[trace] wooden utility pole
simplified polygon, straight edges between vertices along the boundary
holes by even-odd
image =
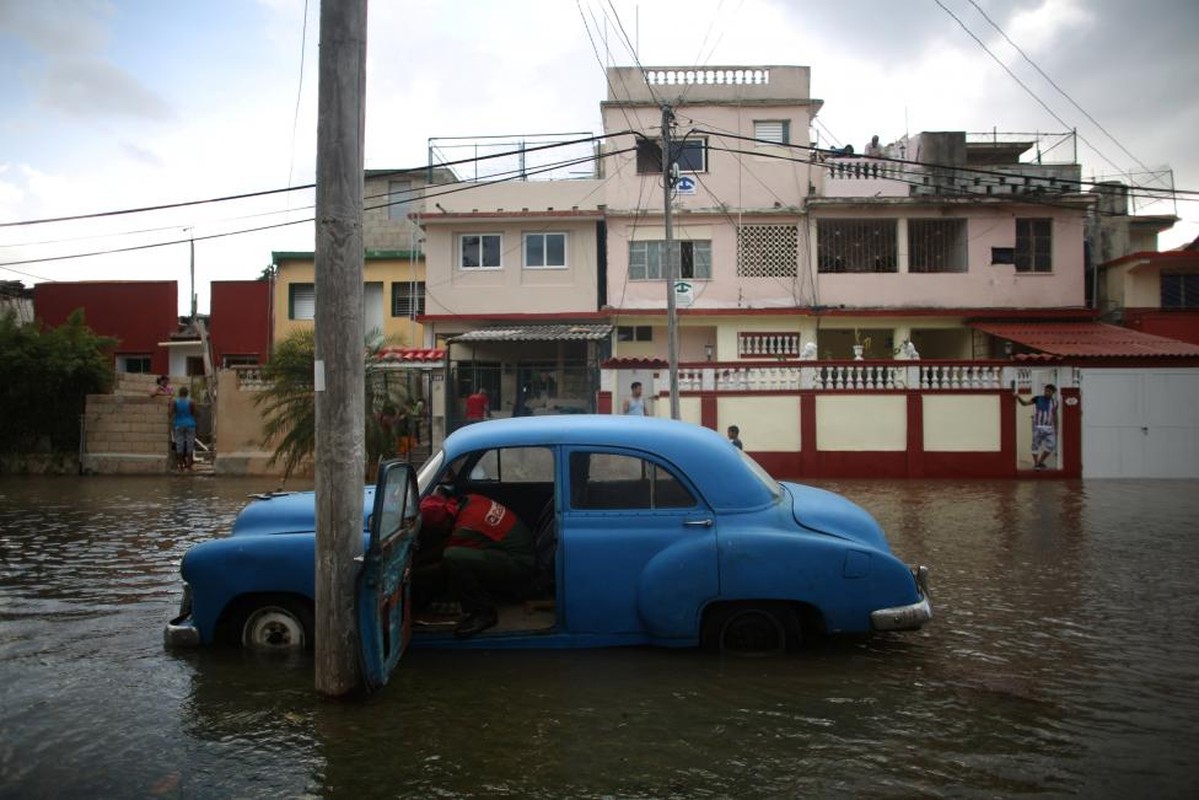
[[[678,336],[676,286],[678,278],[672,230],[672,194],[674,186],[674,166],[673,147],[670,136],[674,115],[669,105],[662,104],[662,164],[664,195],[664,215],[667,298],[667,339],[670,405],[671,419],[680,420],[680,405],[678,379]]]
[[[315,673],[318,692],[337,697],[355,690],[360,684],[354,583],[360,566],[355,560],[362,552],[364,458],[363,268],[364,258],[363,230],[365,87],[367,0],[328,0],[321,2],[317,150],[315,271],[315,437],[316,540]]]

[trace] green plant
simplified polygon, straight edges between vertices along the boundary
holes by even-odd
[[[315,451],[315,394],[313,384],[315,353],[315,332],[309,329],[293,332],[277,345],[263,372],[270,386],[254,398],[263,413],[263,446],[274,447],[269,464],[283,464],[285,480]],[[368,338],[364,345],[365,392],[364,397],[364,439],[368,464],[395,453],[395,440],[380,418],[385,407],[406,408],[409,402],[406,387],[396,375],[382,366],[378,358],[380,352],[389,342],[381,336],[375,335]]]
[[[0,393],[0,452],[76,452],[79,446],[80,418],[85,409],[87,395],[108,392],[113,380],[112,349],[118,340],[97,335],[86,326],[82,310],[77,310],[59,327],[44,329],[36,325],[20,324],[12,312],[0,315]]]

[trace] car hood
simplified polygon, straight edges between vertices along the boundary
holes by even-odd
[[[885,552],[891,552],[883,531],[872,516],[860,506],[833,492],[799,484],[783,482],[782,486],[791,498],[793,516],[798,523],[806,528],[832,536],[858,542]]]
[[[300,492],[286,492],[255,495],[255,499],[239,512],[232,529],[231,536],[250,536],[315,532],[315,493],[311,491]],[[374,493],[374,486],[365,488],[364,505],[364,530],[372,509]]]

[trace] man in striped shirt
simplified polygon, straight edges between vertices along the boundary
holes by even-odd
[[[1031,405],[1035,406],[1032,421],[1032,451],[1035,470],[1047,469],[1045,462],[1055,450],[1057,445],[1058,405],[1055,397],[1056,388],[1054,384],[1047,384],[1041,396],[1026,399],[1018,394],[1016,398],[1020,404],[1026,406]]]

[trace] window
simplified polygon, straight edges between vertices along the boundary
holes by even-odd
[[[696,505],[695,498],[681,481],[670,471],[652,462],[636,457],[610,453],[575,452],[570,455],[570,487],[571,507],[578,509],[629,509],[688,508]]]
[[[909,245],[909,271],[913,273],[950,273],[967,271],[967,221],[963,219],[908,219]]]
[[[1199,273],[1190,273],[1168,272],[1163,271],[1160,276],[1160,286],[1161,308],[1166,309],[1199,309]]]
[[[543,447],[514,447],[469,453],[456,460],[450,467],[463,484],[487,481],[508,484],[553,484],[555,479],[554,458],[553,450]]]
[[[222,368],[228,368],[238,366],[256,366],[260,363],[258,356],[254,354],[226,354],[222,356]]]
[[[392,316],[410,318],[425,314],[425,283],[421,281],[398,281],[392,283]]]
[[[1015,265],[1017,272],[1050,272],[1052,268],[1052,218],[1022,219],[1017,218],[1016,224]]]
[[[680,172],[707,172],[706,158],[707,146],[707,139],[703,137],[693,137],[672,142],[674,160]],[[637,139],[637,174],[662,173],[662,140]]]
[[[617,342],[648,342],[653,341],[653,330],[652,326],[617,326]]]
[[[501,234],[464,234],[459,237],[460,244],[459,248],[460,258],[459,266],[464,269],[501,268],[502,238]]]
[[[315,288],[313,283],[290,283],[289,288],[289,320],[313,320],[315,316]]]
[[[134,373],[142,374],[151,372],[151,357],[148,355],[136,354],[138,355],[119,355],[117,358],[117,372]]]
[[[822,273],[891,273],[897,271],[897,219],[836,219],[832,220],[817,220],[817,249],[818,271]]]
[[[566,249],[567,233],[529,233],[524,235],[524,266],[531,268],[560,268],[566,266]]]
[[[755,146],[763,146],[767,143],[780,144],[789,144],[789,120],[761,120],[754,122],[753,136],[757,141]]]
[[[738,228],[737,277],[770,277],[781,278],[796,277],[798,273],[798,227],[793,225],[744,225]]]
[[[411,181],[390,181],[388,185],[387,205],[388,211],[388,219],[393,220],[407,220],[407,215],[411,209],[412,201],[413,186]]]
[[[630,242],[629,259],[629,279],[634,280],[659,280],[666,278],[663,260],[665,242],[660,240]],[[676,241],[674,249],[679,262],[678,277],[682,279],[711,279],[711,242],[707,240]]]

